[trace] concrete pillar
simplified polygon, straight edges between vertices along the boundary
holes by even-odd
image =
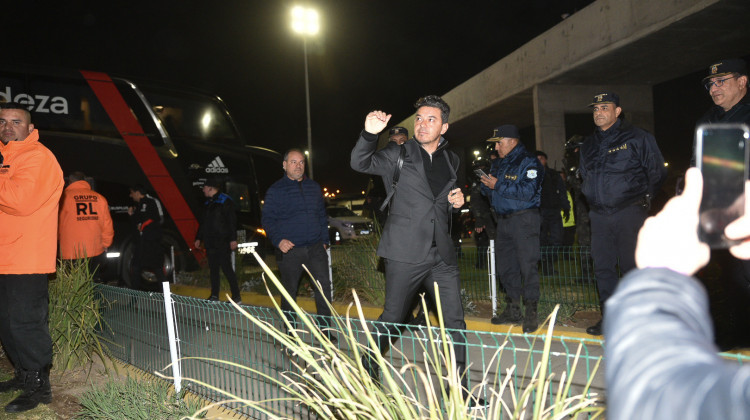
[[[653,133],[654,129],[653,102],[652,86],[648,85],[572,85],[541,84],[534,86],[533,93],[534,121],[536,136],[536,148],[547,153],[550,167],[561,170],[564,151],[563,146],[566,140],[565,114],[591,114],[591,110],[587,107],[595,94],[606,92],[614,92],[620,96],[620,106],[625,114],[626,119],[637,126]],[[595,129],[592,117],[590,130],[586,134],[592,133]]]

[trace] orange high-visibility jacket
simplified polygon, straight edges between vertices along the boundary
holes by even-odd
[[[112,221],[107,200],[102,195],[92,190],[88,182],[81,180],[68,185],[63,192],[60,204],[59,219],[59,242],[61,259],[73,259],[98,256],[112,244],[114,233]]]
[[[40,274],[54,272],[56,263],[58,207],[64,183],[61,169],[54,155],[39,142],[38,130],[34,130],[24,141],[11,141],[6,144],[0,143],[0,152],[3,156],[3,162],[0,169],[0,274]]]

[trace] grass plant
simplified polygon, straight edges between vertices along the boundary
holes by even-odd
[[[377,230],[371,235],[362,237],[342,243],[331,248],[331,253],[334,293],[334,301],[352,301],[352,290],[356,291],[363,300],[375,306],[380,306],[384,303],[385,287],[385,274],[376,270],[381,259],[376,254],[377,247],[380,237]]]
[[[87,259],[79,260],[61,260],[57,268],[56,279],[50,282],[49,289],[49,329],[53,344],[53,365],[56,370],[64,371],[86,365],[96,357],[106,360],[109,356],[108,348],[103,345],[103,339],[96,333],[106,326],[100,314],[100,308],[104,303],[96,296],[92,273],[90,273]]]
[[[295,329],[282,315],[287,331],[280,330],[267,321],[255,317],[235,303],[235,307],[291,354],[292,368],[276,377],[262,371],[223,360],[198,358],[246,370],[279,388],[282,392],[273,400],[247,400],[198,380],[184,378],[225,395],[227,399],[215,404],[239,403],[271,418],[288,418],[273,408],[281,399],[291,406],[303,407],[318,418],[343,419],[496,419],[503,414],[512,419],[560,419],[586,415],[593,419],[601,415],[604,409],[596,406],[598,399],[589,390],[597,365],[580,395],[571,395],[572,380],[577,364],[578,354],[568,377],[563,373],[559,379],[547,369],[556,309],[550,317],[542,360],[533,369],[533,374],[524,388],[516,389],[513,383],[515,367],[506,370],[504,376],[496,369],[486,371],[482,381],[472,389],[472,393],[485,389],[490,397],[488,406],[481,410],[469,410],[461,385],[450,336],[446,330],[442,317],[438,317],[438,328],[426,328],[427,339],[422,344],[423,365],[407,361],[401,368],[393,367],[379,352],[369,326],[362,313],[357,291],[352,292],[354,303],[349,305],[345,317],[339,317],[332,308],[334,329],[338,331],[339,343],[334,345],[328,338],[326,332],[319,329],[314,319],[292,302],[299,321],[317,344],[313,346],[303,339],[303,329]],[[382,372],[382,380],[379,384],[372,380],[360,362],[362,354],[372,353]],[[256,254],[270,281],[288,298],[279,281]],[[505,343],[496,350],[491,365],[499,363]],[[354,331],[363,331],[367,341],[360,344]],[[406,378],[417,378],[418,389],[409,386]],[[202,415],[210,407],[206,407],[194,415]],[[547,396],[555,389],[551,401]],[[282,314],[278,304],[275,308]]]
[[[83,409],[78,413],[76,418],[87,420],[138,420],[196,418],[194,414],[200,407],[199,402],[186,400],[183,394],[176,395],[167,383],[160,379],[148,380],[137,380],[129,377],[124,381],[109,381],[102,387],[93,389],[83,394],[79,401]]]

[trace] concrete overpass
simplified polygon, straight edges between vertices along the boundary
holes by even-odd
[[[598,0],[563,21],[480,73],[443,95],[452,108],[449,131],[446,135],[454,148],[465,149],[465,157],[469,159],[468,151],[489,136],[493,127],[505,123],[514,123],[520,128],[526,144],[541,149],[548,153],[551,165],[559,168],[563,154],[562,145],[571,133],[566,133],[566,115],[587,116],[590,123],[587,133],[594,128],[587,105],[594,94],[607,90],[618,91],[626,118],[653,133],[654,127],[652,87],[656,84],[704,69],[720,58],[744,56],[750,53],[750,0]],[[413,128],[413,115],[398,124]]]

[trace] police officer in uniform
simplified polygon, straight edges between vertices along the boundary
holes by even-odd
[[[585,139],[580,151],[580,173],[583,181],[582,190],[589,204],[592,236],[591,250],[599,293],[601,310],[603,315],[604,304],[614,291],[619,280],[618,269],[623,275],[635,267],[635,250],[638,232],[646,218],[651,199],[660,188],[666,177],[666,171],[663,158],[653,135],[619,118],[622,111],[619,105],[619,95],[607,92],[595,95],[591,104],[596,131]],[[590,335],[601,335],[602,325],[601,320],[586,330]]]
[[[520,135],[515,125],[503,125],[494,129],[493,136],[487,141],[494,142],[500,158],[494,161],[488,177],[481,178],[483,193],[489,197],[497,218],[495,249],[498,274],[506,294],[506,306],[504,312],[490,320],[494,324],[517,323],[523,319],[523,331],[528,334],[538,328],[537,307],[540,294],[537,264],[540,257],[540,245],[539,241],[541,221],[540,210],[542,180],[544,176],[544,167],[534,155],[528,152],[520,140]],[[524,299],[525,315],[521,315],[520,302],[522,294]]]
[[[712,265],[720,267],[719,275],[704,276],[699,273],[699,277],[708,290],[712,290],[710,306],[714,323],[716,344],[723,350],[750,345],[750,270],[750,261],[737,259],[727,250],[713,249],[711,253]],[[734,58],[718,60],[709,66],[707,75],[703,80],[703,85],[714,103],[709,109],[696,123],[696,127],[702,124],[725,123],[744,123],[750,125],[750,95],[747,94],[748,80],[747,66],[745,60]],[[695,154],[693,153],[691,166],[695,166]]]

